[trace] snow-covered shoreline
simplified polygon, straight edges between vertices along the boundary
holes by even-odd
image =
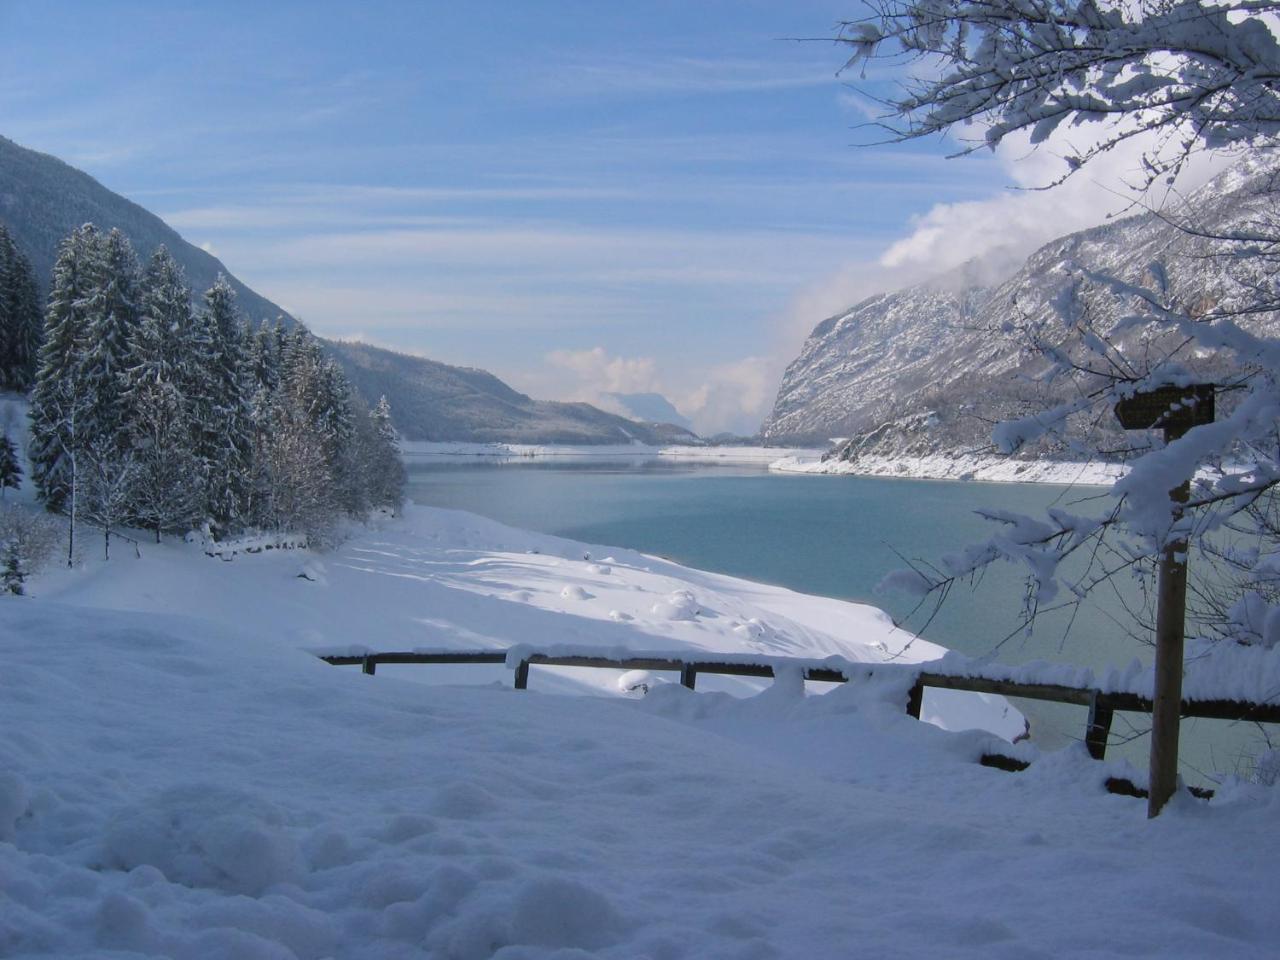
[[[994,482],[1107,485],[1124,474],[1124,465],[1042,460],[1032,461],[979,454],[940,454],[924,457],[896,457],[864,456],[855,461],[823,460],[826,449],[749,446],[649,446],[641,444],[588,446],[576,445],[404,441],[401,449],[406,462],[464,462],[475,460],[491,462],[548,459],[580,462],[663,460],[713,464],[749,464],[766,466],[772,474],[838,475]]]
[[[910,479],[965,480],[988,482],[1034,483],[1108,486],[1125,473],[1126,468],[1119,464],[1041,460],[1025,460],[981,454],[937,454],[924,457],[888,457],[864,455],[854,461],[826,460],[803,455],[791,455],[772,461],[768,467],[773,472],[795,474],[894,477]]]
[[[251,628],[293,648],[314,651],[509,648],[522,644],[544,650],[574,646],[616,656],[627,651],[822,659],[834,656],[858,663],[932,661],[949,651],[900,629],[878,608],[693,569],[631,550],[597,546],[512,528],[466,512],[411,505],[403,517],[357,533],[330,553],[317,555],[307,551],[222,552],[217,567],[197,544],[143,545],[141,559],[122,563],[84,562],[78,570],[54,569],[34,579],[33,596],[97,608],[195,616],[244,630],[244,610],[255,611]],[[1009,740],[1023,733],[1024,719],[1002,699],[943,692],[927,708],[928,719],[951,730],[982,726]],[[565,692],[619,693],[620,671],[538,668],[542,685]],[[746,693],[768,684],[741,678],[707,678],[706,688]],[[458,671],[406,667],[406,676],[431,682],[452,682]]]

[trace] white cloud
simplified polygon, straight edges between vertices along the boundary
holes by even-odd
[[[572,375],[577,380],[564,399],[580,399],[593,403],[604,393],[661,392],[661,387],[657,379],[655,361],[647,357],[628,358],[610,355],[601,346],[584,350],[556,350],[548,354],[546,359],[553,366]]]
[[[1204,184],[1234,162],[1231,155],[1204,153],[1192,157],[1173,186],[1163,184],[1143,195],[1134,188],[1141,184],[1141,157],[1152,141],[1135,138],[1098,158],[1062,184],[1043,190],[1065,171],[1062,155],[1078,152],[1079,143],[1067,145],[1090,131],[1070,127],[1034,150],[1025,138],[1008,138],[993,155],[1012,188],[982,199],[937,204],[910,222],[908,233],[871,259],[852,259],[821,281],[800,289],[785,312],[782,328],[792,347],[819,322],[874,294],[897,289],[929,279],[974,259],[993,258],[1010,268],[1044,244],[1063,235],[1100,224],[1111,217],[1140,212],[1144,205],[1157,207]],[[959,165],[974,161],[958,158],[952,162]]]
[[[513,376],[523,390],[540,397],[588,402],[609,409],[615,407],[604,394],[654,392],[662,395],[692,422],[695,431],[705,436],[725,432],[754,434],[772,405],[777,384],[776,362],[763,357],[748,357],[708,367],[697,363],[687,370],[660,370],[657,360],[649,356],[623,357],[598,346],[590,349],[554,351],[546,355],[546,371]]]
[[[706,373],[706,381],[678,398],[676,405],[692,422],[696,431],[703,435],[729,432],[745,435],[754,434],[769,411],[775,398],[778,380],[775,361],[762,357],[747,357],[732,362],[711,367]]]

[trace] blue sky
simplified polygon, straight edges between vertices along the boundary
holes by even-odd
[[[988,224],[1024,201],[1005,188],[1020,178],[1009,155],[946,161],[947,143],[857,147],[868,104],[836,73],[843,60],[839,47],[786,39],[830,36],[839,20],[858,13],[854,2],[740,2],[246,3],[24,3],[0,0],[0,134],[61,157],[162,216],[192,241],[214,251],[235,274],[327,336],[353,337],[450,362],[487,368],[541,398],[593,399],[605,390],[660,390],[705,430],[754,430],[808,327],[864,295],[929,273],[1010,238]],[[1026,243],[1046,239],[1043,209],[1020,215]]]

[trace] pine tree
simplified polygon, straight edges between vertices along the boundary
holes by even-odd
[[[75,455],[82,438],[86,398],[79,387],[80,353],[88,328],[87,305],[96,290],[99,278],[96,265],[100,234],[91,223],[78,228],[62,242],[54,268],[37,373],[30,407],[31,435],[29,454],[37,496],[54,512],[65,509],[74,487],[76,467]]]
[[[135,466],[130,499],[131,519],[154,530],[158,543],[164,530],[188,528],[201,513],[202,471],[193,450],[193,399],[198,385],[189,364],[200,356],[190,349],[194,333],[190,295],[181,268],[163,246],[152,255],[141,285],[140,316],[130,341],[133,364],[127,372],[126,404],[129,438]]]
[[[134,365],[133,338],[139,315],[139,273],[137,261],[128,239],[117,229],[113,229],[102,241],[94,266],[98,281],[85,305],[87,323],[77,361],[79,371],[78,386],[86,396],[84,432],[98,441],[112,441],[123,451],[128,445],[126,402],[129,369]]]
[[[30,263],[19,249],[4,225],[0,223],[0,389],[26,392],[34,381],[42,324],[36,280]]]
[[[275,391],[279,384],[280,374],[276,331],[282,321],[278,320],[274,328],[264,320],[252,338],[249,347],[249,360],[254,382],[269,394]]]
[[[22,596],[25,591],[24,585],[26,576],[25,565],[22,559],[19,542],[15,539],[11,539],[6,544],[4,550],[4,566],[3,571],[0,575],[0,586],[11,595]]]
[[[5,433],[0,439],[0,499],[3,499],[5,489],[19,489],[21,485],[22,470],[17,456],[15,446],[6,433]]]
[[[279,530],[305,533],[315,543],[323,543],[333,526],[339,511],[333,479],[323,453],[323,444],[313,425],[300,407],[282,395],[272,404],[271,430],[261,437],[260,453],[263,474],[267,482],[267,495],[263,512],[267,525]]]
[[[132,445],[128,453],[134,465],[129,493],[129,515],[131,520],[154,531],[158,543],[163,531],[189,529],[198,521],[203,510],[203,471],[192,447],[192,431],[186,403],[172,382],[152,380],[137,385],[130,393],[130,410]]]
[[[205,309],[201,312],[199,337],[201,354],[198,364],[203,383],[195,413],[196,453],[204,466],[206,507],[215,524],[222,530],[237,529],[245,523],[248,504],[253,440],[251,429],[249,401],[252,394],[246,353],[245,330],[235,305],[235,293],[224,276],[220,275],[214,285],[205,295]]]
[[[187,360],[186,341],[191,337],[192,317],[191,294],[181,267],[162,245],[152,256],[140,283],[138,321],[132,333],[133,365],[127,375],[131,385],[146,381],[177,383],[180,379],[181,368]]]
[[[406,471],[400,455],[399,441],[391,419],[391,409],[386,397],[382,395],[377,405],[369,414],[370,432],[370,448],[365,458],[370,498],[372,506],[398,512],[403,506]]]

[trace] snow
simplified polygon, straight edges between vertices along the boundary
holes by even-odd
[[[929,456],[887,456],[861,455],[856,461],[826,460],[805,456],[789,456],[776,459],[769,464],[769,470],[786,473],[895,477],[921,479],[972,480],[991,482],[1020,482],[1109,486],[1125,474],[1126,467],[1114,463],[1037,460],[1021,460],[990,454],[941,453]]]
[[[1270,956],[1280,932],[1269,883],[1280,847],[1274,827],[1280,793],[1257,784],[1226,784],[1209,804],[1180,795],[1158,821],[1147,822],[1144,803],[1104,793],[1107,775],[1140,776],[1122,763],[1094,763],[1077,747],[1046,756],[978,729],[950,732],[904,715],[911,667],[884,667],[885,658],[930,659],[943,651],[893,631],[880,611],[679,567],[652,557],[518,531],[463,513],[414,507],[404,520],[360,533],[331,554],[276,550],[211,560],[197,544],[143,545],[143,555],[37,576],[30,597],[0,601],[0,956],[231,958],[687,958],[810,957],[1239,956]],[[653,674],[534,668],[529,691],[516,691],[498,666],[484,682],[453,686],[413,681],[435,667],[380,668],[375,677],[321,663],[306,648],[333,646],[655,649],[854,660],[873,673],[819,695],[787,670],[770,686],[724,677],[726,694],[702,677],[696,693]],[[976,764],[992,748],[1035,760],[1015,776]],[[693,619],[656,618],[654,605],[677,607]]]
[[[1104,794],[1100,781],[1114,767],[1085,760],[1079,750],[1044,758],[1015,778],[972,762],[992,742],[989,733],[950,734],[903,716],[896,687],[848,683],[825,696],[805,697],[792,676],[748,700],[661,684],[640,700],[556,696],[495,686],[434,687],[332,668],[261,633],[191,617],[84,608],[39,599],[0,606],[0,640],[7,655],[0,709],[12,842],[0,842],[0,954],[193,958],[604,957],[709,957],[926,956],[945,944],[948,956],[1264,956],[1280,932],[1267,881],[1277,853],[1275,790],[1242,787],[1211,805],[1181,799],[1154,825],[1140,803]]]

